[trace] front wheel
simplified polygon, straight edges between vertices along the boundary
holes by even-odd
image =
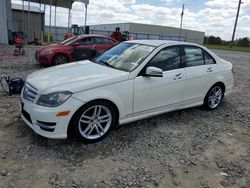
[[[53,65],[60,65],[68,62],[68,60],[66,56],[62,54],[58,54],[60,55],[56,55],[53,60]]]
[[[74,118],[70,126],[73,126],[73,133],[76,137],[79,140],[84,142],[91,143],[99,141],[106,137],[116,122],[116,113],[114,108],[110,103],[103,101],[95,101],[87,104],[80,108],[76,114],[73,118]]]
[[[213,110],[217,108],[220,104],[222,100],[224,92],[224,91],[221,85],[217,84],[215,85],[211,88],[210,89],[207,94],[204,100],[204,107],[209,110]]]

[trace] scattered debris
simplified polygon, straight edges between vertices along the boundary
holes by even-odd
[[[228,174],[223,172],[221,172],[220,175],[224,176],[228,176]]]
[[[225,133],[230,136],[232,136],[232,134],[226,131]]]

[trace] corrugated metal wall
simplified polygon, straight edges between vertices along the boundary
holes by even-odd
[[[133,35],[135,39],[155,39],[176,40],[183,40],[183,39],[188,42],[192,42],[196,43],[203,44],[204,37],[205,33],[204,32],[196,31],[192,30],[182,29],[181,33],[181,37],[179,37],[180,33],[180,32],[179,28],[170,27],[166,26],[151,25],[147,24],[129,23],[119,23],[117,24],[106,24],[94,25],[90,26],[90,30],[110,31],[114,31],[116,27],[120,27],[121,32],[122,31],[128,31]]]
[[[68,34],[68,29],[67,27],[51,26],[50,30],[52,38],[52,42],[60,42],[64,40],[64,36],[67,32]],[[49,31],[49,26],[45,26],[45,36]]]
[[[12,18],[13,22],[12,27],[13,28],[12,31],[17,32],[24,32],[26,41],[33,41],[34,37],[34,36],[39,39],[40,39],[42,35],[41,34],[43,29],[44,21],[44,13],[30,12],[30,26],[29,28],[28,19],[28,12],[26,11],[24,11],[24,15],[22,11],[13,9],[12,12]]]
[[[135,32],[152,33],[159,34],[164,36],[168,36],[177,37],[180,35],[180,31],[179,28],[177,28],[165,26],[152,25],[144,24],[130,23],[129,28],[130,28],[130,32]],[[185,38],[187,42],[191,42],[201,44],[203,44],[205,32],[196,31],[192,30],[182,29],[181,34],[181,36]]]
[[[11,0],[6,0],[6,4],[7,10],[6,15],[7,13],[7,26],[8,30],[10,30],[11,32],[12,28],[12,13],[11,8],[12,10],[11,4]]]
[[[9,0],[1,0],[0,3],[0,44],[7,44],[8,42],[7,24],[7,13],[6,8],[7,10],[6,2]]]
[[[90,30],[94,30],[107,31],[115,31],[116,26],[117,27],[120,27],[120,31],[130,31],[130,27],[129,29],[130,24],[128,23],[117,23],[115,24],[106,24],[92,25],[90,26]]]

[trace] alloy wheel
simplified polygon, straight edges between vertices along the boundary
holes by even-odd
[[[58,65],[63,64],[67,62],[67,58],[65,56],[61,55],[57,56],[55,59],[55,63],[53,64]]]
[[[111,125],[112,121],[112,116],[110,110],[106,107],[102,105],[96,105],[92,106],[83,112],[83,113],[79,120],[78,124],[78,128],[79,132],[82,136],[83,137],[90,140],[98,139],[104,135],[109,129]]]
[[[208,99],[208,105],[211,109],[215,109],[220,103],[222,99],[223,92],[221,88],[222,87],[216,86],[214,87],[213,87],[209,94]]]

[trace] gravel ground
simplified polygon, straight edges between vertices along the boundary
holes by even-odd
[[[245,188],[250,188],[250,75],[250,53],[223,51],[215,50],[217,54],[223,58],[232,62],[234,66],[235,76],[235,86],[233,92],[225,98],[220,108],[214,111],[206,111],[199,107],[168,113],[122,126],[115,130],[103,141],[93,144],[83,144],[73,140],[52,140],[43,138],[37,135],[20,120],[19,105],[19,96],[7,96],[0,88],[0,187],[76,187],[117,187],[161,187],[220,188],[225,187],[232,188],[236,187]],[[24,76],[42,67],[36,64],[33,56],[34,48],[30,47],[26,49],[26,55],[22,57],[12,58],[13,47],[5,46],[0,46],[0,76],[15,72]]]

